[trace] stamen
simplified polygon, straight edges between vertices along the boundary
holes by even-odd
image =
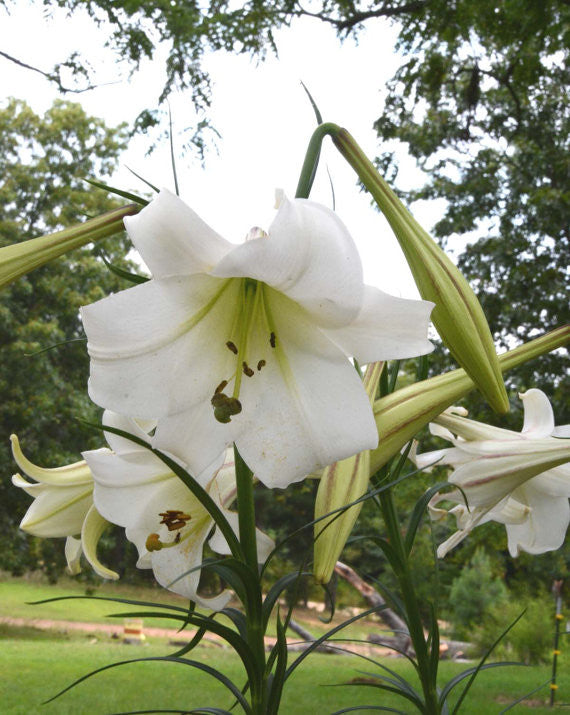
[[[229,397],[222,392],[216,392],[212,398],[211,403],[214,408],[214,416],[216,420],[222,423],[229,423],[231,420],[231,416],[238,414],[243,410],[240,402],[237,398]]]
[[[166,525],[169,531],[175,531],[184,527],[191,518],[191,516],[179,510],[168,510],[158,515],[162,517],[161,523]]]
[[[276,337],[274,332],[271,332],[270,335],[270,341],[269,339],[270,345],[273,348],[277,347],[276,346]]]
[[[227,386],[228,382],[227,380],[223,380],[216,388],[215,390],[215,394],[220,393],[223,391],[226,386]]]
[[[245,361],[243,361],[242,366],[243,371],[246,376],[251,377],[254,375],[254,370],[249,367]]]
[[[236,355],[238,354],[238,349],[236,345],[231,341],[227,341],[226,343],[226,347],[233,353]]]
[[[155,533],[152,533],[147,537],[145,545],[146,549],[150,552],[157,551],[161,550],[164,546],[160,540],[159,535]]]
[[[266,365],[266,361],[263,359],[257,363],[257,370],[260,371]]]

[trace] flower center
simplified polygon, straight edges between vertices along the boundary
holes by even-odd
[[[271,327],[265,306],[264,283],[246,277],[241,279],[240,304],[237,310],[231,337],[224,345],[235,356],[236,364],[235,373],[228,379],[222,380],[218,385],[211,400],[216,420],[222,423],[227,423],[231,421],[231,417],[242,412],[242,407],[239,397],[243,378],[254,378],[263,368],[266,364],[266,359],[262,356],[251,356],[250,346],[252,341],[252,333],[256,325],[267,331],[269,347],[275,349],[277,340],[275,332]],[[225,394],[224,391],[232,377],[235,378],[231,397]]]
[[[152,533],[147,537],[145,546],[149,552],[156,551],[175,546],[179,544],[182,538],[181,529],[186,526],[188,522],[192,519],[192,516],[180,510],[168,510],[158,514],[162,518],[159,524],[165,524],[169,532],[173,531],[177,532],[173,541],[166,543],[161,541],[158,533]]]

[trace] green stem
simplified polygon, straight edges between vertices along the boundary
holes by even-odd
[[[249,683],[251,695],[252,715],[265,715],[267,700],[267,686],[265,662],[264,631],[262,612],[262,594],[258,566],[254,500],[253,491],[253,476],[252,472],[241,456],[236,446],[234,445],[238,513],[239,537],[244,556],[244,561],[257,581],[255,603],[250,603],[246,609],[247,639],[255,658],[257,678]]]
[[[408,559],[391,490],[383,491],[379,496],[385,524],[390,543],[398,556],[399,568],[395,569],[402,595],[410,637],[415,651],[419,675],[424,696],[425,708],[426,715],[438,715],[440,711],[437,693],[437,668],[432,670],[431,661],[423,629],[419,608]]]
[[[334,136],[340,129],[337,124],[329,123],[324,123],[317,127],[310,140],[305,157],[300,176],[295,196],[297,198],[308,198],[310,193],[315,176],[319,160],[322,142],[325,136],[330,135]]]

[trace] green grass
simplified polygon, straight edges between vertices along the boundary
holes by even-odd
[[[170,663],[137,663],[108,670],[84,682],[52,703],[44,706],[39,704],[89,671],[120,660],[168,655],[174,648],[161,639],[150,639],[146,646],[127,646],[105,634],[43,632],[27,626],[15,627],[0,625],[0,640],[2,667],[0,678],[0,710],[3,715],[28,715],[33,712],[48,715],[100,715],[137,709],[168,708],[187,708],[208,705],[229,708],[233,700],[224,688],[210,677],[192,668]],[[357,657],[314,654],[305,660],[288,682],[281,710],[282,715],[325,715],[341,708],[359,705],[399,706],[404,712],[413,712],[407,703],[370,687],[331,687],[379,670]],[[83,587],[72,581],[52,586],[19,579],[0,582],[0,616],[109,623],[104,614],[115,610],[117,605],[83,600],[28,606],[24,602],[63,594],[82,595]],[[461,712],[465,715],[497,714],[512,701],[549,679],[549,666],[528,668],[506,667],[481,673]],[[230,650],[215,645],[199,646],[192,657],[221,670],[241,687],[244,679],[242,666]],[[104,591],[122,597],[180,604],[184,602],[162,591],[135,589],[112,585]],[[553,711],[543,705],[550,694],[547,687],[531,697],[533,707],[521,704],[509,712],[541,714]],[[562,653],[557,702],[570,702],[570,675]],[[382,663],[413,680],[414,676],[408,663],[401,659],[385,658]],[[469,665],[443,662],[441,666],[440,685]],[[290,662],[296,658],[296,654],[290,654]]]

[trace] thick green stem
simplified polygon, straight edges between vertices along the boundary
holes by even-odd
[[[257,678],[250,685],[252,711],[254,715],[265,715],[267,702],[267,687],[265,662],[264,629],[262,614],[262,596],[258,565],[254,499],[253,492],[253,475],[234,444],[238,513],[239,535],[245,563],[257,580],[254,601],[249,603],[246,607],[247,639],[255,657]]]
[[[433,670],[427,643],[424,634],[423,627],[407,554],[401,532],[391,490],[389,489],[379,494],[381,507],[389,541],[397,554],[399,567],[395,569],[396,574],[399,584],[406,613],[406,619],[411,639],[416,655],[418,670],[424,696],[425,708],[426,715],[438,715],[440,711],[437,693],[437,669]]]

